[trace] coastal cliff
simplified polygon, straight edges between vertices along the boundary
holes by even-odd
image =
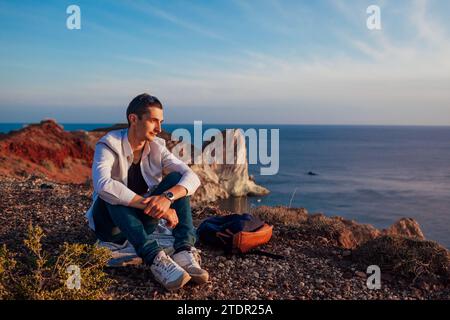
[[[102,128],[91,131],[65,131],[63,127],[52,120],[45,120],[38,124],[33,124],[0,137],[0,176],[17,177],[26,177],[32,175],[40,176],[56,182],[81,184],[89,183],[91,176],[91,169],[96,141],[109,131],[126,127],[126,125],[118,125],[108,128]],[[235,159],[243,159],[243,164],[224,164],[212,163],[192,164],[191,167],[201,180],[202,185],[192,198],[192,203],[206,203],[231,197],[246,196],[260,196],[268,194],[269,190],[256,184],[254,180],[249,177],[245,141],[240,131],[234,131],[233,138],[233,145],[237,151],[234,153]],[[172,141],[169,132],[162,132],[159,137],[165,139],[167,147],[170,151],[181,142],[179,141]],[[207,152],[208,144],[204,144],[202,152]],[[191,150],[194,146],[188,145],[186,149]]]

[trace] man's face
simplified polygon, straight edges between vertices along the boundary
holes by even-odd
[[[136,115],[131,123],[131,127],[135,130],[137,139],[143,141],[141,140],[153,141],[156,135],[161,132],[161,127],[163,120],[163,110],[156,107],[149,107],[147,112],[141,116],[140,120]]]

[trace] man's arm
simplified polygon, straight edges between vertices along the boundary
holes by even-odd
[[[143,197],[137,194],[133,197],[133,198],[129,204],[129,206],[135,208],[143,210],[148,206],[143,202],[146,198]]]
[[[131,190],[127,186],[120,182],[111,178],[111,173],[114,162],[117,156],[109,147],[99,142],[96,146],[93,163],[92,171],[94,190],[98,193],[101,198],[111,204],[129,206],[143,210],[148,207],[148,202],[150,198],[144,198]],[[169,221],[169,225],[175,226],[178,221],[175,211],[170,209],[170,201],[164,197],[161,198],[164,198],[157,207],[159,210],[158,215],[154,218],[165,218]],[[179,199],[188,192],[184,187],[176,186],[170,189]],[[164,205],[166,200],[169,205]]]
[[[92,168],[93,185],[94,189],[102,199],[113,205],[120,205],[129,206],[130,203],[137,194],[131,190],[121,182],[111,178],[112,167],[117,156],[109,147],[102,143],[98,143],[96,146]]]
[[[186,190],[186,194],[183,195],[182,191],[174,190],[176,191],[169,190],[175,194],[179,192],[180,198],[186,196],[192,196],[201,184],[200,180],[197,175],[189,166],[179,159],[174,155],[163,145],[161,157],[163,169],[169,172],[179,172],[182,176],[177,186],[183,186]]]
[[[201,184],[200,180],[197,175],[193,172],[191,168],[175,156],[164,146],[162,146],[161,157],[163,170],[170,172],[179,172],[182,176],[179,182],[174,186],[167,190],[173,193],[175,200],[192,195]],[[148,206],[144,210],[145,213],[157,218],[162,217],[167,210],[169,209],[171,204],[169,200],[163,196],[152,196],[142,201]],[[140,201],[137,197],[136,201]]]

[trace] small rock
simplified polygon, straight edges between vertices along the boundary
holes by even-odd
[[[367,274],[361,271],[356,271],[355,274],[357,277],[362,278],[367,278]]]
[[[328,239],[324,237],[320,236],[316,238],[318,239],[317,240],[321,243],[326,244],[328,243]]]
[[[234,261],[232,260],[229,260],[225,261],[225,264],[229,266],[233,266],[234,265]]]
[[[425,291],[426,291],[430,290],[430,286],[427,282],[423,281],[420,281],[418,284],[419,289],[421,289]]]
[[[348,279],[352,278],[353,277],[353,273],[349,271],[347,271],[343,273],[343,278]]]

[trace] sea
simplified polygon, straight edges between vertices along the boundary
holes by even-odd
[[[253,207],[262,205],[275,206],[279,205],[305,208],[311,213],[321,212],[328,216],[339,216],[359,222],[371,224],[378,228],[386,228],[402,217],[410,217],[418,221],[427,239],[434,240],[450,249],[450,127],[409,126],[287,125],[203,124],[203,132],[211,127],[221,130],[229,128],[254,129],[267,129],[268,133],[267,141],[258,136],[259,141],[268,145],[268,155],[271,151],[271,129],[279,129],[279,169],[275,175],[261,175],[261,168],[269,166],[261,163],[249,165],[249,172],[258,184],[265,186],[272,192],[268,195],[263,197],[247,197],[224,200],[220,203],[221,207],[242,213]],[[113,125],[104,123],[90,124],[63,124],[66,130],[88,130]],[[21,123],[0,123],[0,132],[4,133],[19,129],[25,125]],[[186,128],[193,136],[193,124],[166,124],[162,128],[170,132],[179,128]]]

